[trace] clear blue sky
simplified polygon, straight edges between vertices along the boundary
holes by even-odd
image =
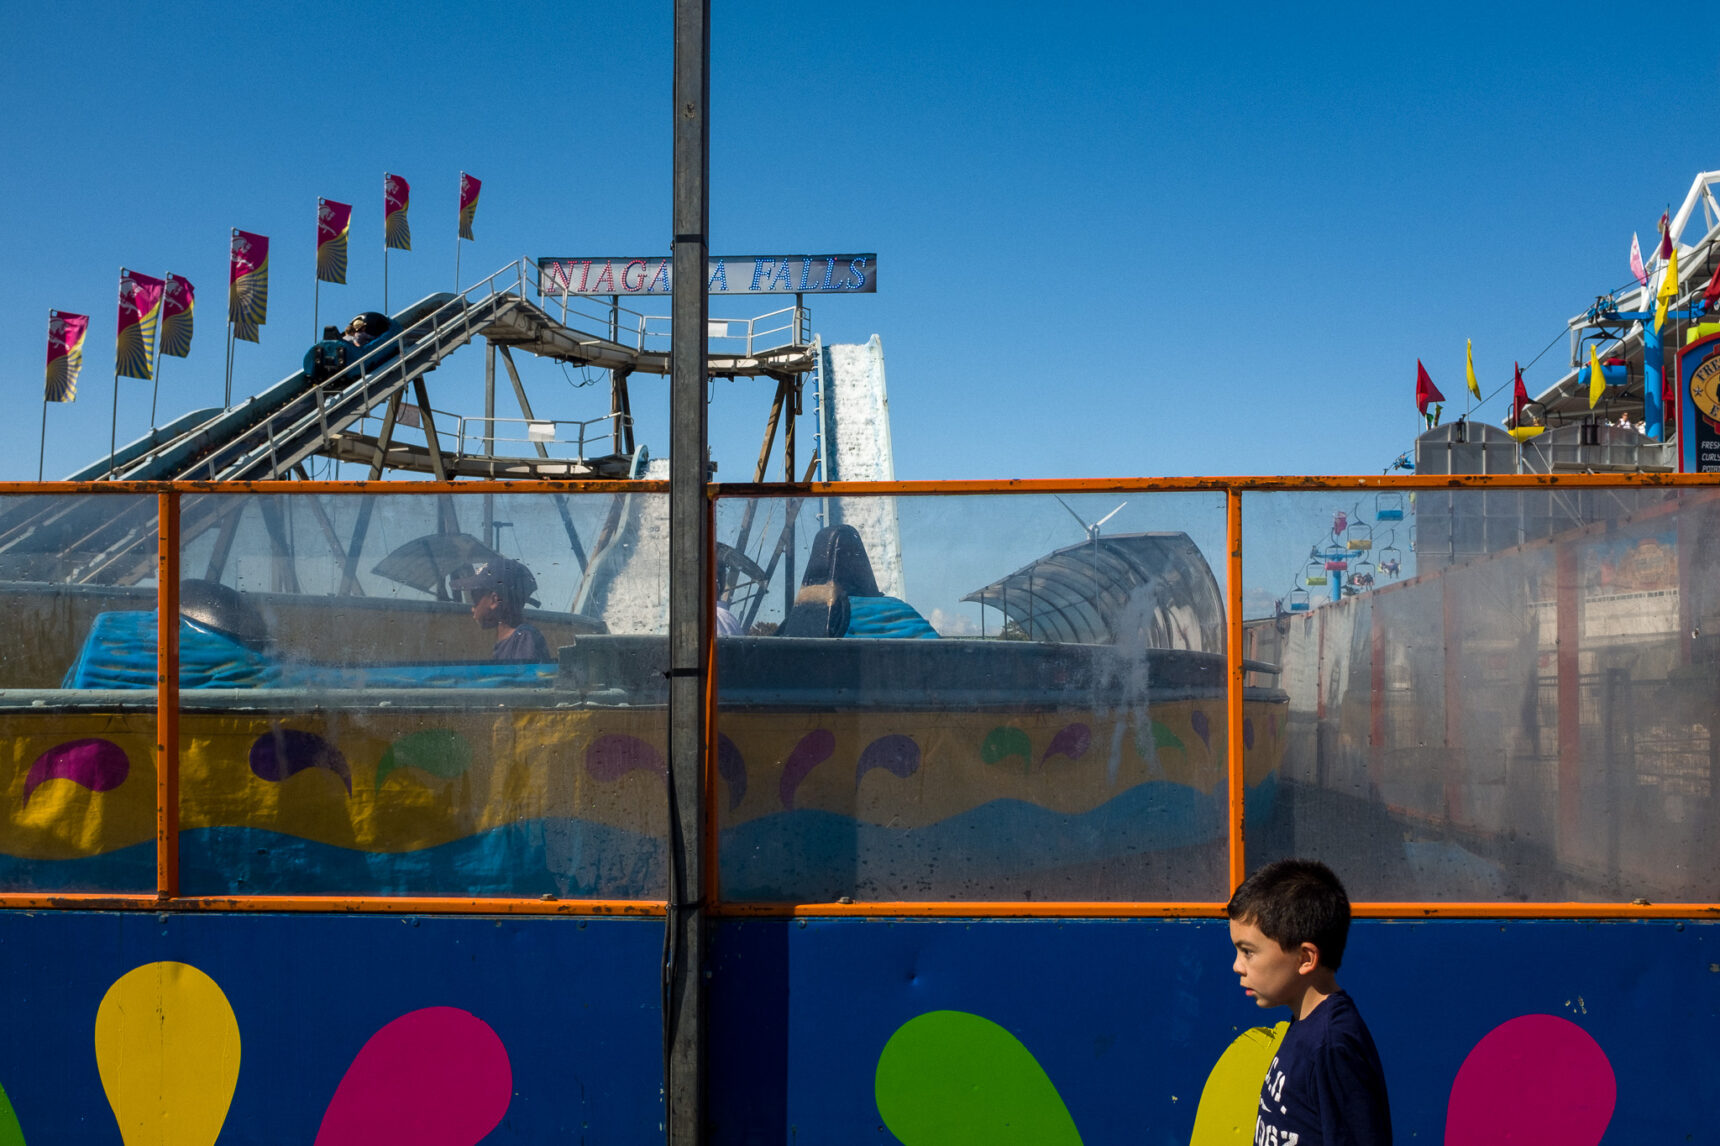
[[[1411,441],[1416,357],[1461,409],[1463,341],[1471,337],[1486,391],[1536,355],[1596,293],[1624,282],[1627,244],[1720,158],[1710,122],[1720,49],[1680,39],[1672,23],[1620,21],[1616,6],[1427,6],[1419,10],[1098,4],[717,2],[713,7],[712,251],[877,250],[880,293],[816,302],[815,324],[829,342],[884,338],[899,476],[913,478],[1380,471]],[[271,306],[261,345],[237,348],[236,392],[251,393],[293,371],[312,336],[314,201],[320,195],[356,204],[349,286],[322,288],[324,323],[379,305],[382,272],[380,184],[384,169],[412,180],[414,250],[391,260],[394,304],[453,284],[456,174],[463,168],[485,180],[476,235],[461,257],[468,281],[521,256],[664,252],[670,239],[670,4],[6,5],[0,8],[1,149],[9,176],[0,289],[0,376],[12,397],[0,478],[35,476],[47,310],[92,315],[77,403],[47,410],[47,473],[52,478],[105,453],[109,430],[118,267],[187,275],[199,288],[198,337],[190,359],[164,362],[160,420],[221,398],[228,228],[272,237]],[[749,470],[770,393],[763,384],[717,384],[712,439],[726,479]],[[539,372],[542,413],[579,418],[603,413],[601,394]],[[641,379],[634,398],[645,442],[666,454],[666,387]],[[149,383],[121,380],[119,441],[148,427]],[[1534,389],[1565,368],[1562,344],[1528,372]],[[481,368],[474,350],[445,375],[470,380]]]

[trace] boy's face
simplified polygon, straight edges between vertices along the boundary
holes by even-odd
[[[1231,920],[1229,924],[1230,937],[1237,954],[1232,970],[1240,976],[1242,988],[1263,1008],[1292,1004],[1301,998],[1309,982],[1304,976],[1310,974],[1317,965],[1317,951],[1312,944],[1303,944],[1298,949],[1287,950],[1276,941],[1264,935],[1255,923]]]

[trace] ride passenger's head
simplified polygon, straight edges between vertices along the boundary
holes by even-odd
[[[802,582],[803,586],[832,584],[849,596],[874,597],[881,595],[860,534],[851,525],[836,525],[821,529],[814,538]]]
[[[470,602],[474,619],[485,629],[495,628],[499,624],[515,628],[522,622],[524,606],[539,604],[534,595],[538,586],[531,572],[520,562],[506,558],[499,558],[479,567],[469,577],[453,579],[450,583],[453,589],[466,592]]]

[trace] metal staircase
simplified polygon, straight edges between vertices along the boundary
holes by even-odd
[[[464,476],[541,478],[628,477],[633,467],[631,428],[615,434],[616,451],[599,457],[552,457],[542,444],[535,444],[535,456],[496,457],[492,436],[478,452],[467,451],[463,434],[446,443],[436,427],[424,381],[445,359],[481,335],[502,355],[526,418],[533,416],[510,352],[515,349],[574,365],[610,370],[619,402],[616,418],[628,418],[625,381],[633,373],[668,375],[668,318],[622,310],[615,299],[599,314],[570,312],[568,299],[531,301],[537,282],[535,264],[522,259],[458,294],[434,294],[392,316],[402,329],[376,352],[318,383],[300,371],[230,409],[194,411],[69,476],[73,480],[241,482],[304,477],[306,460],[318,455],[369,465],[373,480],[389,470],[418,470],[445,481]],[[154,498],[127,499],[117,510],[112,498],[24,498],[0,508],[0,577],[133,584],[154,572],[156,536]],[[799,305],[760,319],[740,321],[741,335],[715,335],[709,361],[711,376],[770,376],[784,381],[813,369],[819,356]],[[221,522],[217,499],[187,500],[180,532],[186,541]],[[398,442],[393,434],[409,395],[417,409],[425,445]],[[366,435],[362,423],[382,409],[380,433]],[[589,334],[574,323],[608,329],[605,335]]]

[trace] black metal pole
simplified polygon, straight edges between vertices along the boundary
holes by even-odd
[[[706,496],[708,435],[706,402],[707,340],[709,0],[674,0],[673,157],[673,259],[671,357],[669,786],[671,827],[664,999],[666,1137],[670,1146],[693,1146],[704,1141],[706,1121],[706,1013],[702,971],[705,960],[704,841],[705,672],[708,658],[709,535]]]

